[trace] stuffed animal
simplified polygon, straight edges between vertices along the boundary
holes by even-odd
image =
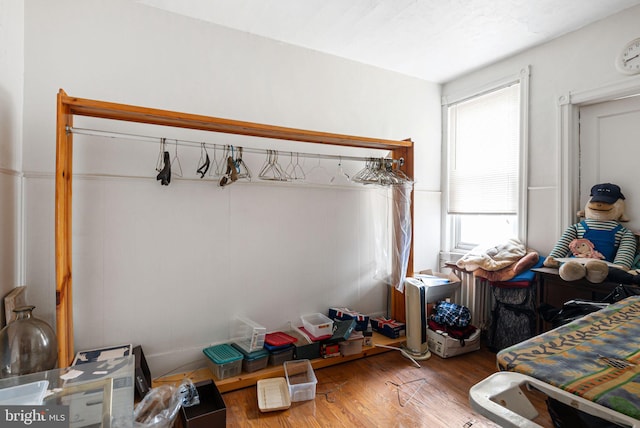
[[[584,258],[601,259],[605,258],[601,253],[596,250],[593,243],[587,239],[583,238],[579,239],[575,239],[569,244],[569,248],[574,257]]]
[[[559,276],[566,281],[572,281],[583,278],[593,283],[601,283],[606,279],[610,266],[628,271],[633,264],[636,250],[636,240],[634,234],[628,229],[622,226],[620,222],[628,220],[625,214],[624,197],[619,186],[611,183],[602,183],[592,187],[589,200],[585,206],[584,212],[579,212],[578,215],[584,214],[584,220],[568,227],[563,233],[544,263],[546,267],[559,267]],[[576,239],[587,239],[593,243],[595,250],[603,256],[605,260],[589,260],[580,264],[579,260],[562,263],[555,259],[571,257],[570,243]]]

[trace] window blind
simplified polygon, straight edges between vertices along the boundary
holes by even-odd
[[[520,83],[515,83],[509,86],[448,106],[449,134],[448,214],[516,214],[518,209],[518,176],[520,125]]]

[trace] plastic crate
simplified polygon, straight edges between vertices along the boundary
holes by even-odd
[[[300,316],[304,327],[312,336],[318,337],[327,336],[327,335],[331,336],[333,332],[333,320],[324,315],[320,313],[311,314]]]
[[[289,347],[282,349],[269,352],[269,364],[275,366],[283,364],[286,361],[293,359],[294,350],[294,346],[290,345]]]
[[[253,352],[263,348],[266,332],[266,328],[255,322],[245,317],[237,317],[231,324],[230,336],[234,342],[247,352]]]
[[[220,344],[204,349],[203,352],[207,357],[210,368],[215,377],[220,380],[235,376],[241,374],[242,366],[243,354],[230,345],[228,344]]]
[[[313,369],[309,360],[294,360],[284,362],[284,370],[289,390],[291,402],[295,402],[309,400],[313,400],[315,397],[317,380]]]
[[[339,343],[340,352],[342,356],[347,356],[361,353],[362,352],[364,336],[362,332],[358,332],[354,331],[347,340]]]
[[[242,367],[242,371],[249,373],[265,368],[267,365],[269,357],[269,353],[267,350],[263,349],[249,353],[248,353],[238,345],[234,342],[232,346],[243,354]]]
[[[279,332],[275,332],[266,334],[264,342],[265,344],[277,347],[282,347],[288,345],[294,344],[298,339],[286,333],[277,331]]]

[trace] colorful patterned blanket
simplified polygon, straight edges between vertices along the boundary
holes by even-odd
[[[633,296],[565,325],[500,351],[497,356],[499,369],[522,373],[637,419],[640,419],[640,296]]]

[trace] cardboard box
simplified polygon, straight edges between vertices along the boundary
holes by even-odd
[[[477,329],[469,338],[464,340],[464,346],[459,339],[455,339],[427,328],[427,338],[429,351],[443,358],[447,358],[475,351],[480,349],[480,338],[481,330]]]
[[[371,319],[372,329],[388,337],[393,338],[397,338],[406,335],[406,327],[405,323],[400,322],[382,317]]]
[[[336,320],[350,320],[352,319],[356,321],[356,325],[355,330],[359,331],[363,331],[367,328],[369,321],[369,316],[362,314],[358,312],[345,307],[333,307],[329,309],[329,318]]]
[[[199,394],[200,404],[189,407],[181,407],[180,414],[183,428],[224,428],[226,425],[226,406],[222,397],[218,389],[211,379],[194,384]]]

